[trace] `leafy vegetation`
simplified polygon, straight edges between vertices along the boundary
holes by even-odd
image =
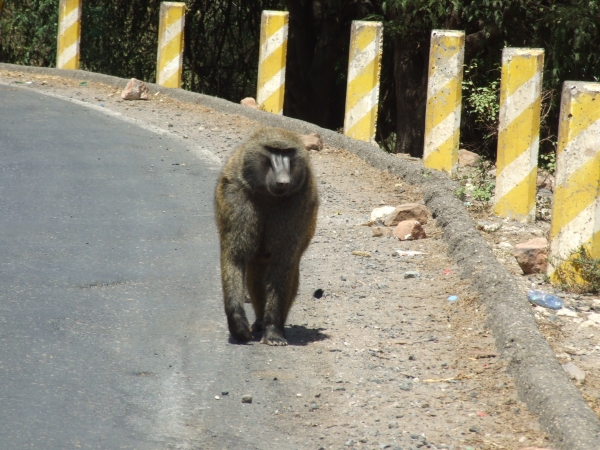
[[[553,264],[556,268],[555,275],[559,285],[566,290],[575,292],[597,294],[600,290],[600,258],[595,258],[591,256],[589,249],[585,246],[580,246],[570,254],[566,261],[555,258]]]
[[[467,117],[465,118],[472,128],[480,133],[482,139],[474,149],[472,144],[470,149],[481,155],[493,155],[496,148],[498,135],[499,111],[500,107],[499,103],[500,87],[499,66],[493,69],[498,74],[497,78],[486,80],[486,84],[482,86],[476,86],[474,78],[470,76],[478,66],[478,62],[475,58],[464,70],[463,93],[463,110]]]
[[[482,159],[477,166],[473,167],[461,168],[460,172],[453,176],[458,181],[460,185],[455,194],[463,201],[473,200],[479,202],[487,203],[492,199],[495,187],[495,177],[492,171],[492,164],[489,160]]]
[[[437,28],[466,30],[463,120],[461,124],[461,145],[494,160],[496,151],[499,77],[498,68],[503,47],[544,47],[545,57],[542,123],[540,139],[540,163],[552,172],[555,151],[560,91],[564,80],[599,81],[600,74],[600,0],[352,0],[184,0],[187,5],[183,81],[184,88],[237,101],[246,96],[255,96],[260,21],[261,11],[268,9],[291,11],[286,80],[285,114],[337,130],[343,124],[346,75],[350,23],[354,20],[383,20],[385,31],[377,141],[387,150],[420,156],[422,151],[430,30]],[[155,73],[159,0],[84,0],[83,11],[81,68],[98,72],[153,81]],[[57,0],[5,0],[0,17],[0,61],[39,66],[53,66],[56,60]]]

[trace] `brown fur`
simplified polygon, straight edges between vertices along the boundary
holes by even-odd
[[[248,341],[252,339],[251,331],[264,331],[261,342],[271,345],[287,345],[284,332],[284,325],[298,289],[300,260],[314,234],[318,207],[318,194],[308,155],[297,135],[281,129],[265,128],[259,130],[235,151],[227,162],[218,180],[215,198],[216,216],[221,248],[221,271],[225,310],[231,335],[239,341]],[[274,182],[277,171],[269,159],[269,155],[282,155],[290,161],[289,181],[283,193],[276,190],[281,184]],[[244,283],[248,291],[256,316],[256,322],[250,328],[244,309]]]

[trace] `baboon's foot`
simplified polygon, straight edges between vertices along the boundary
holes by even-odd
[[[251,341],[253,338],[252,331],[250,327],[246,318],[237,317],[237,318],[228,319],[228,325],[230,333],[237,341],[244,342]]]
[[[282,329],[278,329],[274,326],[271,325],[266,327],[264,334],[260,342],[267,345],[276,346],[285,346],[289,344]]]
[[[261,320],[256,320],[252,326],[252,331],[255,332],[262,332],[264,329],[264,322]]]

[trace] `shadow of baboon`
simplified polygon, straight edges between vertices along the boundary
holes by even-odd
[[[325,340],[330,338],[329,334],[323,333],[324,328],[308,328],[302,325],[291,325],[284,328],[289,345],[300,346],[304,346],[310,343]]]

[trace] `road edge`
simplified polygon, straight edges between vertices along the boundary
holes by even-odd
[[[444,174],[424,168],[421,162],[387,154],[367,143],[351,139],[343,135],[300,120],[279,116],[245,107],[222,99],[179,89],[171,89],[148,83],[151,94],[158,92],[174,99],[201,105],[223,112],[241,115],[265,125],[279,127],[303,134],[315,132],[330,146],[346,149],[374,167],[398,175],[410,183],[422,186],[425,204],[430,208],[448,246],[448,253],[455,260],[464,276],[472,280],[472,285],[480,294],[487,311],[487,323],[492,330],[497,348],[502,357],[508,361],[509,370],[515,381],[519,396],[533,413],[537,414],[542,428],[547,432],[556,448],[562,450],[594,450],[600,448],[600,421],[584,400],[556,360],[554,353],[539,330],[530,306],[525,297],[515,285],[510,274],[496,259],[462,204],[453,194],[459,186]],[[0,63],[0,70],[58,76],[77,80],[97,82],[120,88],[124,88],[128,80],[112,76],[82,71],[24,66]]]

